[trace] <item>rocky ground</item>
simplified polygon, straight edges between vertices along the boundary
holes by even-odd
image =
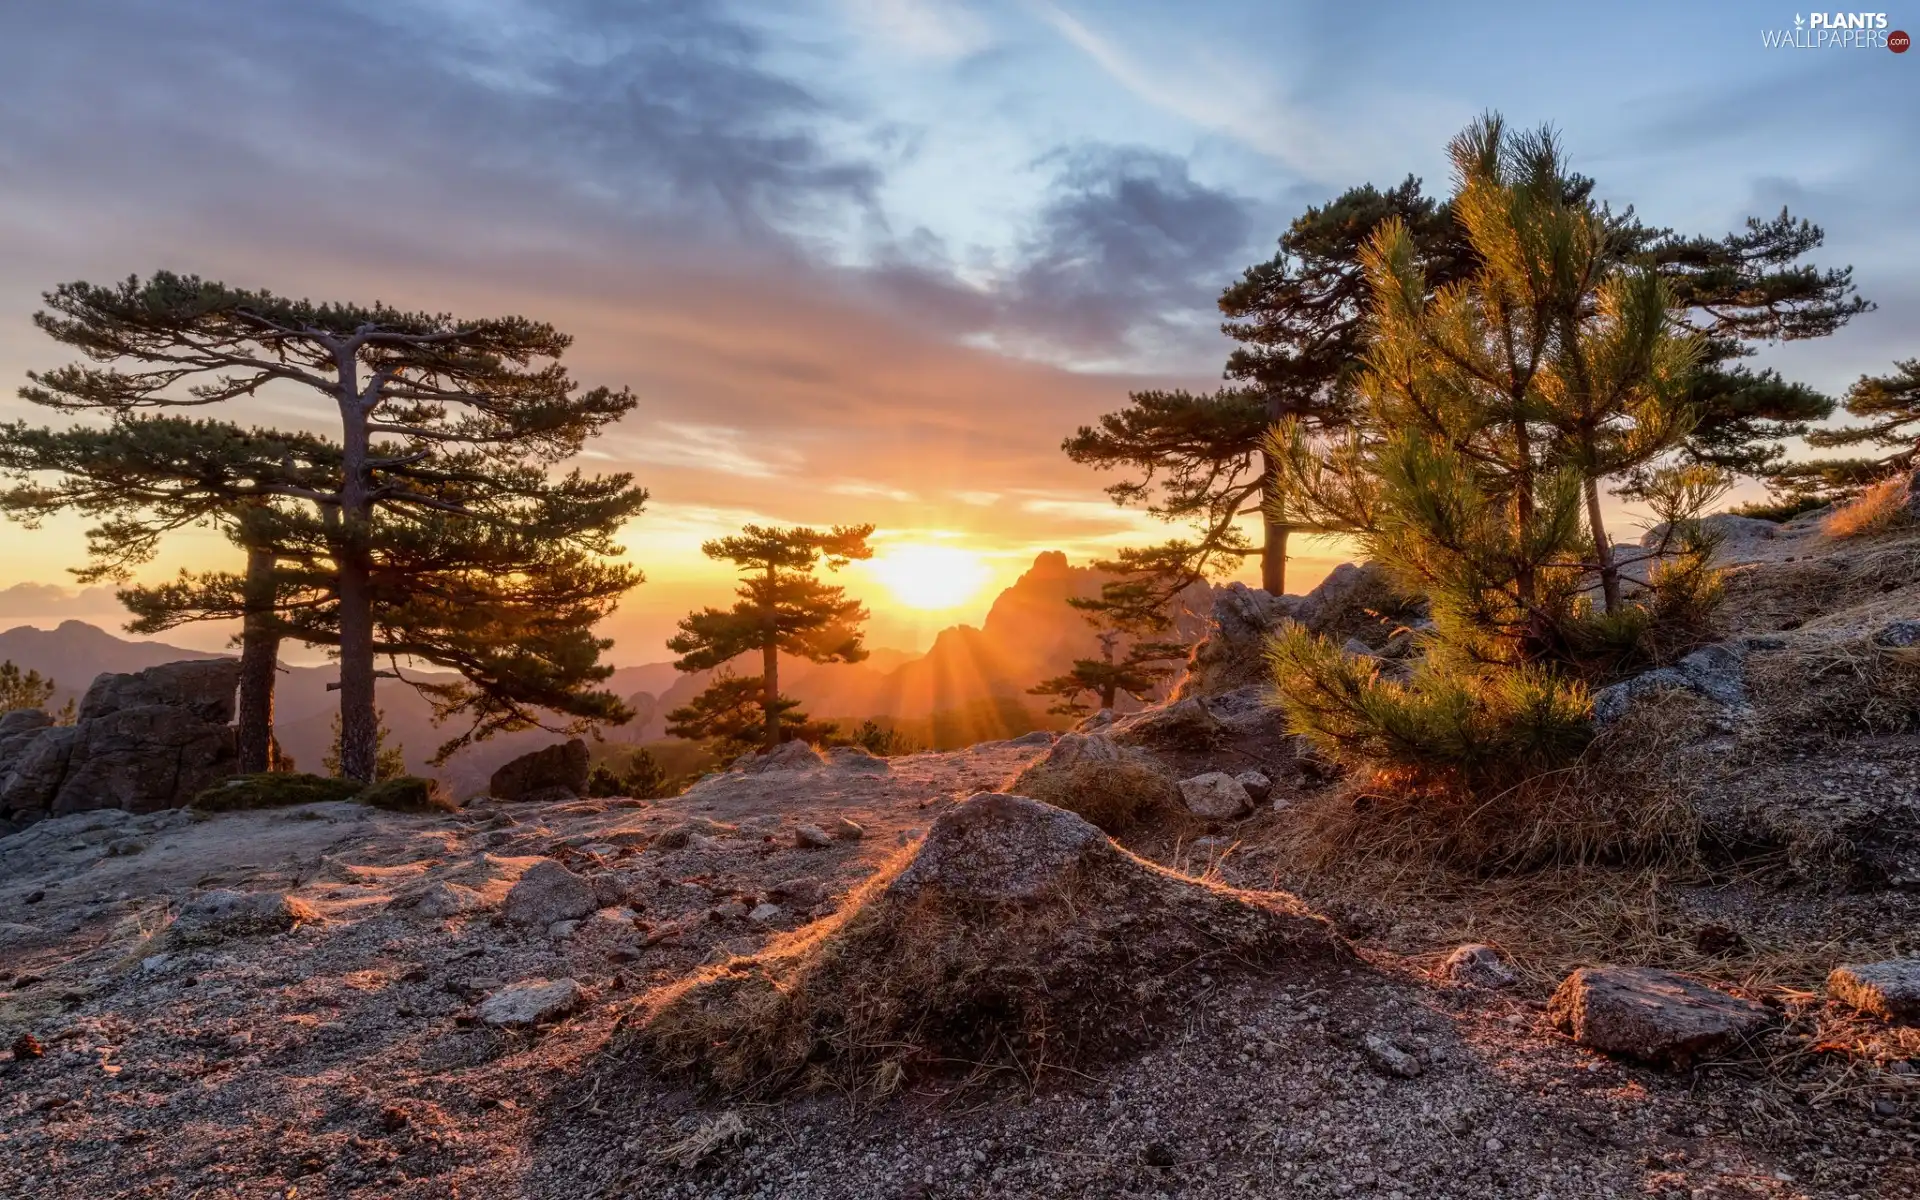
[[[959,799],[1004,784],[1048,750],[1037,738],[879,762],[851,754],[714,777],[673,800],[490,805],[442,816],[395,814],[344,803],[215,815],[89,813],[42,822],[0,843],[0,1034],[16,1048],[0,1065],[0,1196],[713,1196],[817,1197],[1212,1196],[1905,1196],[1920,1186],[1907,1104],[1840,1087],[1827,1097],[1749,1053],[1680,1074],[1627,1065],[1574,1046],[1547,1021],[1542,985],[1489,989],[1437,978],[1435,929],[1404,921],[1384,930],[1349,921],[1357,956],[1248,973],[1196,963],[1180,1004],[1138,1054],[1033,1080],[1005,1071],[916,1081],[880,1101],[831,1093],[748,1104],[654,1075],[644,1057],[616,1050],[615,1026],[643,994],[825,915]],[[1265,811],[1205,842],[1142,848],[1186,870],[1261,886],[1260,832],[1281,818]],[[533,867],[547,883],[507,893]]]

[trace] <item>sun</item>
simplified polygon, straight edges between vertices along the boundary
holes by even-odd
[[[990,568],[977,554],[955,547],[919,544],[883,546],[866,565],[866,570],[888,589],[895,601],[907,608],[927,610],[949,609],[961,605],[978,593],[990,576]]]

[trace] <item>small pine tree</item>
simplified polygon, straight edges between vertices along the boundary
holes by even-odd
[[[595,766],[588,778],[587,795],[597,798],[624,797],[639,799],[656,799],[670,794],[666,772],[649,751],[641,748],[634,751],[625,770],[617,771],[604,763]]]
[[[56,690],[56,683],[50,678],[44,678],[35,670],[31,669],[23,673],[13,661],[0,662],[0,712],[31,709],[45,709],[51,702]]]
[[[721,668],[739,656],[757,651],[762,656],[759,683],[760,748],[772,750],[806,724],[795,703],[779,692],[779,655],[786,654],[819,663],[861,661],[868,655],[861,643],[860,626],[869,614],[859,602],[847,599],[843,588],[823,583],[815,576],[820,567],[837,570],[853,560],[870,558],[872,525],[816,530],[808,528],[773,528],[748,525],[738,536],[707,542],[702,548],[707,557],[732,563],[742,576],[732,609],[705,608],[679,621],[680,633],[668,641],[668,648],[681,656],[674,664],[681,672]],[[709,693],[668,718],[685,728],[714,730],[700,735],[737,743],[744,732],[738,720],[750,693],[743,679],[728,673],[714,677]]]
[[[763,680],[750,676],[736,676],[723,669],[715,675],[709,686],[683,706],[667,712],[667,735],[709,744],[719,761],[726,762],[765,747],[766,716],[770,711],[777,723],[777,744],[794,740],[821,742],[831,735],[833,727],[809,719],[795,699],[781,694],[771,707],[766,703]]]
[[[404,776],[408,773],[405,760],[404,747],[396,742],[390,744],[392,734],[385,721],[384,710],[376,709],[376,733],[375,782],[382,782]],[[337,712],[332,718],[332,732],[330,748],[323,758],[323,768],[330,777],[343,778],[341,720]]]
[[[1920,357],[1897,362],[1892,372],[1878,376],[1862,376],[1852,385],[1844,401],[1845,412],[1865,423],[1839,429],[1815,430],[1806,436],[1811,445],[1823,448],[1869,446],[1892,453],[1870,458],[1831,459],[1791,464],[1776,473],[1776,490],[1792,496],[1823,500],[1848,499],[1867,486],[1899,474],[1920,469]]]

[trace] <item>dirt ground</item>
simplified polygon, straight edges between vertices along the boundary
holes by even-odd
[[[1545,1022],[1543,973],[1501,992],[1438,982],[1428,970],[1461,925],[1444,896],[1334,914],[1360,951],[1350,964],[1249,973],[1198,961],[1202,986],[1142,1053],[1083,1071],[922,1081],[877,1104],[829,1094],[747,1106],[664,1079],[610,1047],[614,1026],[639,995],[822,914],[959,798],[1000,786],[1045,749],[1031,740],[861,764],[714,777],[674,800],[484,807],[448,816],[399,815],[342,804],[211,817],[93,814],[44,823],[0,845],[0,1038],[31,1034],[45,1053],[0,1059],[0,1195],[11,1197],[722,1197],[1603,1196],[1896,1197],[1920,1192],[1912,1101],[1845,1066],[1771,1064],[1758,1052],[1676,1076],[1617,1063],[1572,1046]],[[165,926],[186,896],[210,887],[289,892],[319,914],[288,932],[176,947]],[[518,928],[498,912],[508,887],[544,856],[593,878],[616,909],[569,931]],[[1266,812],[1207,841],[1135,847],[1179,869],[1267,888],[1286,874],[1260,847],[1278,817]],[[564,977],[585,986],[584,1007],[538,1032],[492,1029],[476,1021],[476,1001],[515,981]],[[472,889],[481,909],[431,918],[410,902],[438,882]],[[1387,1037],[1422,1064],[1414,1079],[1379,1073],[1363,1048],[1368,1033]],[[803,849],[793,832],[848,817],[864,836]]]

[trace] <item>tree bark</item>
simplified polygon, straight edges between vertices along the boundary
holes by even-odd
[[[1278,489],[1278,466],[1264,449],[1261,454],[1264,479],[1263,498],[1266,502],[1262,507],[1264,535],[1262,558],[1262,588],[1272,596],[1285,595],[1287,547],[1290,527],[1271,510],[1280,506]],[[1267,399],[1267,414],[1271,424],[1277,424],[1284,414],[1280,398],[1276,394]]]
[[[341,773],[344,778],[364,783],[376,782],[378,725],[375,707],[375,672],[372,619],[370,526],[371,510],[366,409],[358,392],[352,355],[339,355],[340,402],[343,420],[343,478],[339,543],[335,548],[338,571],[341,750]]]
[[[769,566],[766,584],[767,594],[764,602],[763,683],[763,702],[764,722],[763,749],[770,754],[781,745],[780,726],[778,671],[778,637],[775,570]]]
[[[1594,548],[1602,585],[1605,610],[1609,615],[1618,611],[1622,600],[1619,571],[1603,523],[1597,481],[1589,476],[1584,482],[1585,497]]]
[[[275,625],[274,571],[276,556],[271,548],[250,547],[248,551],[236,733],[240,772],[247,774],[274,770],[273,716],[279,639]]]

